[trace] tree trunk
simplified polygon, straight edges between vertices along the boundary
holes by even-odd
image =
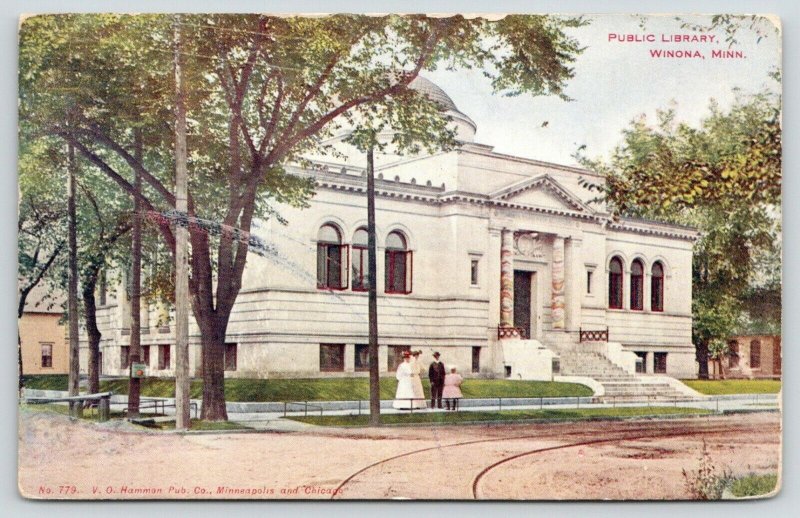
[[[701,379],[709,379],[708,364],[709,355],[708,346],[708,341],[702,339],[697,341],[696,348],[696,358],[699,364],[699,370],[698,377]]]
[[[77,396],[79,392],[79,375],[80,371],[79,356],[79,322],[77,293],[78,289],[76,211],[76,162],[74,149],[71,144],[68,148],[68,231],[69,250],[68,287],[69,350],[68,392],[70,396]],[[70,404],[72,416],[80,416],[82,408],[80,403],[74,402]]]
[[[100,390],[99,377],[100,372],[99,359],[99,346],[102,336],[97,324],[96,313],[95,287],[96,283],[96,274],[93,279],[87,279],[85,282],[82,295],[84,303],[86,325],[88,340],[88,359],[89,393],[98,393]]]
[[[208,421],[226,421],[228,418],[226,409],[224,379],[224,362],[225,340],[228,318],[228,317],[207,318],[200,322],[202,355],[203,398],[201,418]]]

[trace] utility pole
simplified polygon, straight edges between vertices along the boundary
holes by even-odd
[[[132,364],[140,362],[142,357],[141,340],[141,251],[142,244],[141,239],[141,204],[138,196],[134,196],[134,217],[132,223],[132,263],[130,283],[131,322],[130,347],[130,358]],[[128,414],[129,418],[139,418],[139,413],[141,380],[138,376],[134,376],[133,369],[129,369]],[[134,138],[134,154],[137,161],[142,164],[143,158],[143,147],[141,129],[136,127]],[[139,172],[134,171],[134,187],[137,193],[141,193],[142,184]]]
[[[70,144],[68,148],[68,182],[67,186],[68,204],[68,306],[69,349],[68,396],[79,396],[79,326],[78,303],[77,243],[76,218],[76,161],[74,147]],[[73,400],[70,404],[70,414],[74,417],[80,417],[82,413],[82,402]]]
[[[175,330],[176,354],[176,430],[188,430],[191,423],[190,418],[189,395],[190,388],[188,338],[188,309],[189,301],[188,278],[188,221],[185,226],[179,222],[175,225],[176,239],[175,257],[176,267],[175,296],[176,315]],[[188,215],[188,194],[185,91],[183,83],[181,63],[181,50],[180,17],[176,15],[174,29],[175,113],[176,117],[175,130],[175,183],[176,211],[182,215]]]
[[[368,316],[369,336],[368,340],[370,391],[370,416],[369,421],[370,425],[380,425],[380,389],[378,345],[377,298],[377,262],[375,214],[374,167],[374,146],[371,142],[367,154],[367,188],[368,222],[368,277],[369,281],[368,304]]]

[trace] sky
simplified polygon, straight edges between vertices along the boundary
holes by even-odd
[[[477,123],[476,142],[495,146],[497,152],[568,165],[576,165],[573,155],[580,145],[586,145],[584,153],[590,157],[607,156],[621,140],[621,132],[634,118],[644,114],[648,121],[655,121],[656,109],[674,107],[678,119],[696,126],[708,110],[709,101],[713,98],[723,107],[731,105],[736,87],[745,93],[754,93],[768,88],[776,92],[781,86],[767,75],[770,71],[781,66],[780,35],[768,21],[758,26],[763,36],[757,43],[758,34],[745,27],[737,36],[738,44],[729,47],[722,30],[706,34],[716,37],[713,42],[674,42],[675,35],[697,35],[704,34],[681,28],[674,16],[649,16],[642,27],[639,18],[629,15],[601,15],[588,18],[590,25],[569,31],[586,48],[574,64],[574,78],[568,81],[566,94],[574,100],[566,102],[554,97],[534,97],[527,95],[511,98],[493,94],[488,80],[478,71],[432,71],[423,74],[445,90],[460,109]],[[674,50],[697,51],[706,58],[652,58],[650,50]],[[712,58],[712,50],[741,51],[743,57],[727,59]],[[653,42],[627,42],[609,41],[610,35],[615,39],[652,34]],[[684,22],[709,23],[709,17],[683,17]],[[672,41],[662,43],[662,36]]]

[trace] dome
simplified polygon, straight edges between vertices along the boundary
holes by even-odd
[[[448,94],[437,85],[431,81],[421,76],[418,76],[410,83],[409,88],[410,88],[426,95],[427,97],[436,102],[447,110],[452,111],[459,112],[458,108]]]
[[[458,139],[469,142],[473,141],[477,127],[475,123],[465,114],[460,111],[450,96],[441,88],[431,81],[422,76],[418,76],[409,84],[409,88],[422,93],[445,109],[454,121]]]

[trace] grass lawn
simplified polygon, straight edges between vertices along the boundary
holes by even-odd
[[[367,377],[355,378],[285,379],[225,379],[226,400],[234,402],[305,401],[369,400],[369,383]],[[590,388],[580,384],[531,381],[468,379],[461,385],[464,398],[590,396],[594,393]],[[142,384],[142,397],[174,397],[174,378],[144,378]],[[67,377],[62,375],[25,376],[25,386],[34,389],[67,390]],[[101,380],[101,390],[122,394],[127,394],[128,379]],[[397,382],[395,378],[382,378],[380,383],[381,399],[391,399],[395,396]],[[193,379],[191,387],[191,397],[200,399],[202,395],[202,381]],[[429,381],[423,380],[426,395],[430,394]]]
[[[737,479],[733,481],[730,488],[733,495],[737,497],[758,496],[768,494],[775,490],[777,483],[777,474],[761,475],[750,474],[750,475]]]
[[[683,383],[702,394],[711,395],[748,394],[772,394],[780,392],[781,388],[781,381],[777,380],[682,380]]]
[[[628,417],[662,415],[710,414],[710,410],[697,408],[667,407],[622,407],[616,408],[555,409],[460,412],[425,412],[381,415],[382,424],[430,424],[434,423],[449,424],[456,424],[464,422],[491,421],[512,421],[538,419],[569,420],[587,420],[620,417]],[[296,416],[286,418],[306,423],[325,426],[367,426],[369,415],[333,415],[331,416]]]

